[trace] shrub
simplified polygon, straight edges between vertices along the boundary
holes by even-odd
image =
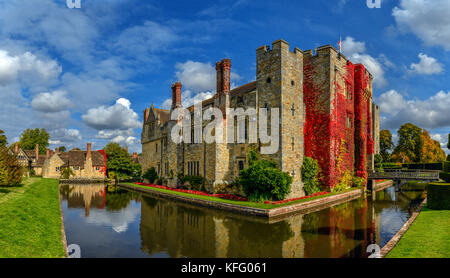
[[[443,171],[446,172],[450,172],[450,161],[448,161],[444,162],[444,164]]]
[[[436,210],[449,210],[450,208],[450,183],[430,183],[427,188],[427,204],[428,208]]]
[[[450,155],[447,156],[447,161],[450,161]]]
[[[304,189],[305,193],[307,196],[311,195],[320,191],[318,178],[317,177],[319,170],[319,166],[318,161],[314,159],[309,157],[305,157],[302,167],[302,180],[304,184]]]
[[[338,184],[333,187],[332,192],[340,192],[345,190],[351,187],[352,186],[354,177],[353,176],[349,170],[346,170],[340,179]]]
[[[0,147],[0,186],[15,186],[21,183],[23,174],[23,169],[19,163],[17,157],[13,154],[9,153],[7,149]]]
[[[440,175],[440,179],[444,180],[445,182],[450,183],[450,172],[441,172]]]
[[[374,163],[377,164],[381,164],[383,161],[383,156],[379,154],[375,154],[374,159]]]
[[[70,179],[71,175],[73,178],[75,175],[74,171],[69,167],[66,167],[61,170],[61,179]]]
[[[152,167],[146,171],[143,175],[143,178],[147,180],[148,180],[149,183],[153,183],[158,179],[158,175],[154,167]]]
[[[426,170],[443,170],[443,163],[441,162],[437,163],[413,163],[403,164],[402,167],[412,170],[417,170],[421,169]]]
[[[427,189],[428,183],[421,182],[415,181],[410,181],[408,182],[402,186],[401,190],[404,191],[423,191]]]
[[[353,177],[353,186],[358,187],[365,187],[367,184],[367,179],[366,179],[363,177],[355,177],[357,176]]]
[[[199,191],[204,190],[203,186],[203,182],[204,180],[202,176],[191,176],[187,175],[189,176],[184,176],[182,180],[184,184],[185,183],[189,183],[188,189],[190,190],[194,190]]]
[[[276,201],[285,199],[291,190],[292,178],[289,174],[281,171],[276,163],[268,160],[259,160],[257,153],[253,150],[249,150],[249,167],[240,172],[239,182],[249,200],[260,202],[268,200]]]

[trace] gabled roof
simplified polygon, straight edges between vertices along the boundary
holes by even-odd
[[[234,89],[230,91],[230,96],[238,96],[242,95],[246,93],[249,93],[257,89],[257,85],[256,81],[254,81],[241,86]],[[212,104],[213,104],[216,97],[216,95],[214,95],[214,96],[206,100],[202,101],[202,107]],[[190,112],[192,112],[194,111],[194,105],[191,106],[187,108]]]
[[[71,151],[57,154],[64,163],[63,167],[74,166],[82,167],[85,165],[86,159],[87,151],[75,151]],[[92,151],[91,153],[93,166],[101,167],[106,166],[106,163],[103,154],[99,151]]]

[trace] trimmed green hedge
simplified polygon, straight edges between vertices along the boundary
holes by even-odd
[[[406,163],[401,166],[403,167],[412,170],[420,169],[427,170],[443,170],[443,163],[441,162],[437,163]]]
[[[436,210],[449,210],[450,208],[450,183],[430,183],[427,188],[427,204],[428,208]]]
[[[425,191],[428,185],[428,183],[426,183],[415,181],[410,181],[408,182],[401,187],[402,191]]]
[[[450,183],[450,172],[441,172],[440,175],[440,179],[444,180],[446,182]]]
[[[450,161],[448,161],[444,162],[444,164],[443,171],[446,172],[450,172]]]

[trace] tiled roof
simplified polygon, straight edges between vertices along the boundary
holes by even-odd
[[[254,81],[241,86],[234,89],[230,91],[230,96],[235,96],[240,95],[254,91],[257,87],[257,85],[256,81]],[[202,106],[205,106],[214,103],[214,100],[216,96],[215,94],[214,96],[206,100],[202,101]],[[191,106],[187,108],[190,112],[193,112],[194,108],[194,106]]]
[[[61,159],[62,159],[64,163],[63,167],[73,166],[77,166],[81,167],[85,165],[87,151],[71,151],[67,152],[61,153],[58,154]],[[94,166],[105,166],[104,156],[98,151],[91,151],[93,167]]]

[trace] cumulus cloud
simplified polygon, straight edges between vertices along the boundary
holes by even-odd
[[[76,143],[82,140],[82,136],[79,130],[75,129],[71,129],[61,128],[63,129],[58,129],[51,132],[51,144],[59,144]]]
[[[133,136],[135,134],[134,133],[133,129],[130,129],[126,130],[103,130],[99,131],[96,137],[97,138],[102,139],[106,139],[116,143],[128,145],[133,145],[137,142],[137,138]]]
[[[71,107],[72,103],[67,97],[67,93],[64,91],[56,91],[49,93],[50,92],[41,93],[34,97],[31,103],[32,108],[38,111],[46,113],[50,113],[62,111],[67,109]]]
[[[39,60],[36,56],[29,52],[19,55],[11,55],[8,51],[0,50],[0,86],[9,84],[16,81],[20,78],[29,84],[32,84],[37,82],[42,83],[52,80],[58,77],[62,70],[56,61],[52,60],[47,61]]]
[[[412,63],[410,67],[410,71],[411,73],[415,73],[423,75],[430,75],[442,73],[444,70],[443,65],[441,64],[434,58],[422,53],[421,53],[417,56],[420,58],[420,62],[416,64]]]
[[[423,100],[413,99],[407,99],[395,90],[391,90],[381,95],[377,100],[381,113],[389,114],[389,117],[383,117],[382,122],[382,129],[395,129],[402,125],[402,124],[410,122],[426,129],[445,128],[450,127],[450,119],[448,111],[448,108],[450,104],[450,92],[441,91],[427,99]]]
[[[358,63],[363,64],[374,77],[374,85],[379,88],[386,86],[388,82],[385,78],[385,72],[382,65],[382,62],[390,67],[393,67],[393,64],[388,60],[384,54],[380,55],[379,60],[366,53],[366,47],[364,42],[355,41],[355,39],[351,37],[347,37],[342,43],[342,50],[344,55],[354,63]]]
[[[206,100],[214,96],[215,92],[206,92],[194,93],[190,90],[184,90],[182,94],[182,106],[186,108],[191,106],[204,100]],[[170,98],[165,100],[161,106],[162,109],[170,109],[172,104],[172,99]]]
[[[140,128],[141,124],[138,119],[138,114],[131,109],[131,102],[127,99],[121,98],[117,100],[115,105],[107,107],[106,106],[102,106],[95,108],[89,109],[86,114],[82,116],[82,119],[85,124],[95,129],[100,130],[126,130],[132,128]]]
[[[216,88],[216,83],[217,79],[215,66],[209,63],[204,63],[192,61],[188,61],[184,63],[177,63],[175,67],[176,67],[176,76],[178,80],[182,83],[184,87],[191,90],[195,92],[214,91]],[[232,71],[230,77],[232,82],[240,79],[240,76]]]
[[[399,6],[394,8],[392,13],[396,21],[398,29],[402,32],[410,32],[414,34],[424,42],[425,44],[433,46],[440,46],[450,51],[450,1],[446,0],[401,0]]]

